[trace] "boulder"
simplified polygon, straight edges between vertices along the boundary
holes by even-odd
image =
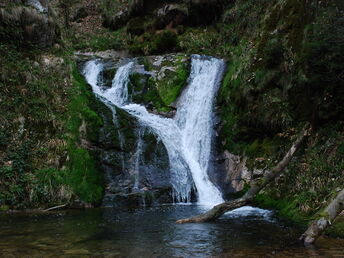
[[[157,18],[157,24],[156,24],[158,29],[162,29],[168,25],[171,27],[176,27],[176,26],[184,24],[187,19],[188,15],[188,7],[184,4],[167,4],[162,7],[155,10],[155,14]]]
[[[213,181],[219,185],[223,192],[226,197],[229,197],[234,194],[243,190],[246,183],[250,182],[253,176],[252,172],[247,169],[246,164],[246,158],[232,154],[226,150],[217,158],[215,169],[217,171],[215,175],[212,176],[216,178]]]

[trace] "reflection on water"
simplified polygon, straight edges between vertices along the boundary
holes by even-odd
[[[232,257],[344,257],[344,241],[331,239],[321,239],[313,249],[305,248],[296,241],[301,232],[278,221],[271,212],[247,207],[227,213],[218,222],[177,225],[175,220],[200,213],[204,208],[197,206],[175,205],[177,206],[165,206],[129,211],[121,211],[114,209],[101,209],[85,211],[67,211],[44,214],[29,214],[0,215],[0,257],[47,257],[51,256],[80,257],[207,257],[211,256]]]

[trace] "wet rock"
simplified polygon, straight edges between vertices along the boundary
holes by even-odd
[[[126,58],[130,57],[129,53],[126,51],[121,51],[109,50],[105,50],[107,51],[88,52],[75,52],[74,54],[76,58],[79,62],[84,62],[88,60],[96,58],[109,59],[113,59],[117,60]]]

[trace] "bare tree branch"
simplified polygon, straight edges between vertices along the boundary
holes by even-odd
[[[344,209],[344,190],[343,188],[338,194],[334,200],[328,205],[322,213],[322,217],[320,219],[313,221],[305,232],[300,238],[301,242],[302,241],[307,245],[309,244],[313,244],[319,236],[323,233],[326,228],[330,226],[335,219]]]
[[[263,178],[253,183],[250,188],[243,197],[217,205],[207,212],[190,218],[181,219],[176,222],[180,224],[185,223],[190,223],[201,222],[212,221],[223,215],[226,212],[246,205],[250,203],[259,192],[267,185],[273,181],[280,176],[304,141],[311,133],[311,127],[306,127],[299,136],[293,144],[289,150],[280,162],[270,171],[265,174]]]

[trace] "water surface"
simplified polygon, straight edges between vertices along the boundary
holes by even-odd
[[[226,214],[224,217],[213,223],[200,223],[179,225],[174,222],[178,219],[194,215],[202,211],[203,207],[192,205],[173,205],[127,211],[122,211],[110,208],[104,209],[64,211],[42,214],[0,214],[0,257],[135,257],[293,257],[344,257],[344,241],[332,239],[321,239],[313,249],[305,248],[296,240],[301,232],[297,229],[289,226],[277,220],[271,212],[257,209],[247,208]]]

